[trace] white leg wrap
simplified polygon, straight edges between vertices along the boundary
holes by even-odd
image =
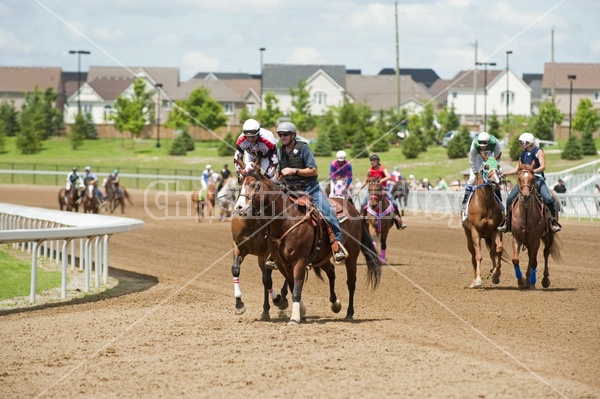
[[[301,305],[300,302],[293,302],[292,307],[292,311],[290,320],[295,322],[300,323],[301,321],[301,315],[300,309]]]
[[[235,278],[233,279],[234,285],[234,294],[236,298],[241,298],[242,294],[240,287],[239,280],[239,278]]]
[[[269,292],[270,295],[272,299],[276,299],[278,295],[277,291],[275,289],[271,289]]]

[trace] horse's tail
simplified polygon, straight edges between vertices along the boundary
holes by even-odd
[[[551,246],[550,246],[549,250],[549,254],[555,262],[559,263],[562,259],[562,257],[560,251],[561,243],[555,233]]]
[[[133,206],[134,205],[131,198],[129,194],[125,188],[122,188],[124,195],[127,200],[130,204],[131,205]]]
[[[381,269],[379,257],[374,246],[365,220],[361,220],[362,233],[361,238],[361,250],[366,260],[368,271],[367,280],[373,290],[379,285],[381,277]]]

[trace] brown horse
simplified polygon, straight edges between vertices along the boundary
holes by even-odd
[[[286,187],[281,188],[273,182],[259,173],[250,172],[244,177],[236,206],[236,212],[243,216],[253,216],[266,231],[268,250],[291,289],[293,302],[290,324],[300,323],[305,317],[306,309],[302,301],[302,291],[306,276],[307,266],[322,267],[329,277],[330,287],[330,300],[333,309],[339,302],[335,293],[335,270],[330,260],[332,253],[329,234],[324,221],[317,216],[318,212],[311,204],[301,205],[294,201]],[[381,276],[381,268],[366,227],[354,206],[344,199],[336,198],[331,200],[344,210],[346,218],[340,225],[344,235],[343,243],[348,253],[346,260],[347,284],[349,292],[349,301],[346,319],[352,320],[354,312],[354,293],[356,284],[357,260],[360,250],[366,258],[368,271],[367,278],[373,289],[377,287]]]
[[[125,187],[119,184],[118,190],[115,186],[115,184],[111,178],[108,177],[104,179],[103,185],[105,189],[105,200],[108,205],[108,209],[110,213],[114,213],[115,209],[119,206],[121,207],[121,213],[124,213],[125,205],[125,199],[133,206],[132,200]]]
[[[393,187],[391,192],[393,197],[397,202],[400,211],[402,216],[404,216],[404,211],[407,205],[408,196],[410,191],[410,187],[409,183],[406,179],[402,178],[401,180],[396,183]]]
[[[515,270],[515,274],[520,288],[535,288],[536,278],[537,254],[542,240],[544,244],[544,268],[542,286],[546,289],[550,284],[548,264],[549,255],[556,261],[560,261],[560,250],[558,244],[555,240],[555,234],[550,227],[550,216],[549,211],[543,202],[536,183],[533,168],[529,165],[521,164],[518,171],[518,196],[512,206],[511,228],[513,253],[512,262]],[[520,249],[527,249],[528,255],[528,266],[525,279],[522,275],[519,263],[519,253]]]
[[[229,177],[224,181],[220,189],[217,194],[215,202],[216,207],[218,207],[219,211],[219,220],[223,221],[230,218],[235,205],[237,188],[237,179],[234,177]]]
[[[75,184],[72,184],[70,189],[68,190],[64,187],[59,190],[58,194],[58,198],[59,206],[61,211],[65,209],[68,211],[78,212],[79,207],[81,202],[80,196],[82,195],[82,192],[80,193]]]
[[[205,191],[199,189],[193,192],[191,196],[192,206],[196,214],[196,221],[200,222],[201,217],[210,218],[211,223],[214,216],[215,211],[216,187],[216,183],[213,181],[209,182]],[[203,211],[206,206],[206,212]]]
[[[85,191],[82,202],[83,206],[84,213],[93,213],[98,214],[101,210],[104,211],[104,208],[94,189],[94,185],[91,181],[86,183]]]
[[[481,286],[481,264],[482,260],[481,239],[483,238],[489,251],[492,264],[492,282],[498,284],[500,280],[501,266],[501,261],[505,253],[502,241],[502,235],[497,229],[503,219],[503,207],[494,192],[500,183],[500,179],[497,161],[492,156],[483,164],[477,179],[475,188],[467,203],[462,224],[467,240],[468,249],[471,255],[473,271],[473,276],[470,288]]]
[[[387,247],[387,238],[390,230],[394,225],[394,221],[395,211],[393,205],[388,198],[381,183],[377,180],[372,180],[368,182],[368,192],[369,198],[366,211],[369,231],[375,249],[379,240],[381,246],[380,259],[381,263],[385,263],[387,259],[386,253]]]

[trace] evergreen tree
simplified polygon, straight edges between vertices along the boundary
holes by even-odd
[[[219,156],[232,156],[235,154],[236,146],[236,140],[230,131],[224,138],[220,143],[217,150]]]
[[[425,141],[426,146],[434,144],[439,141],[437,135],[438,131],[434,124],[434,120],[435,118],[433,105],[431,103],[427,103],[423,111],[420,116],[421,124],[423,131],[423,138]]]
[[[417,158],[421,151],[422,144],[420,139],[411,134],[402,140],[401,150],[404,156],[408,159],[413,159]]]
[[[593,138],[593,134],[597,129],[600,122],[600,114],[593,107],[592,103],[589,99],[585,98],[579,101],[576,115],[572,122],[572,127],[581,133],[581,149],[583,155],[597,155],[597,150]]]
[[[499,140],[503,138],[501,135],[500,126],[497,115],[496,116],[495,110],[490,117],[488,124],[487,131],[490,135],[492,135],[498,139],[500,139]]]
[[[316,125],[316,118],[311,113],[311,106],[310,93],[307,88],[307,84],[305,80],[300,80],[296,89],[290,87],[290,93],[292,97],[291,106],[292,104],[293,109],[290,113],[291,122],[294,123],[298,130],[304,132],[310,131],[314,129]]]
[[[85,116],[80,113],[76,115],[75,120],[71,133],[69,137],[71,144],[71,149],[76,150],[84,144],[84,140],[86,136],[87,130],[88,128]]]
[[[537,139],[546,140],[554,140],[554,135],[553,133],[555,124],[560,124],[564,118],[564,114],[561,113],[556,106],[554,99],[548,101],[544,101],[540,103],[538,115],[532,118],[531,127],[531,131]]]
[[[369,157],[369,150],[366,145],[365,135],[364,131],[360,130],[354,134],[354,140],[352,141],[351,154],[352,158],[365,158]]]
[[[468,156],[472,140],[467,126],[463,125],[460,129],[458,133],[453,139],[448,142],[447,153],[450,159],[464,158]]]
[[[44,131],[46,124],[45,116],[42,108],[34,106],[31,104],[25,103],[22,109],[20,121],[21,126],[16,138],[17,149],[23,154],[33,154],[38,152],[41,150]]]
[[[345,142],[342,138],[336,118],[336,113],[339,109],[335,107],[330,107],[327,111],[323,118],[319,124],[319,131],[324,131],[327,135],[331,146],[331,150],[336,151],[341,150],[345,148]]]
[[[574,135],[570,135],[566,143],[564,148],[561,153],[561,158],[565,160],[577,160],[583,158],[581,147],[579,142]]]
[[[510,140],[509,145],[509,156],[512,161],[514,161],[518,160],[522,152],[522,148],[519,142],[519,137],[518,135],[514,135]]]
[[[3,134],[7,137],[12,137],[16,136],[19,130],[19,114],[15,107],[13,102],[10,103],[6,101],[0,102],[0,134]]]
[[[323,130],[319,130],[316,143],[314,150],[314,155],[318,156],[331,157],[331,144],[327,132]]]
[[[93,120],[93,115],[89,112],[88,111],[85,115],[86,126],[85,137],[85,138],[90,140],[94,140],[98,138],[98,134],[96,126]]]

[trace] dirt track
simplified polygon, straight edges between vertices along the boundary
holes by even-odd
[[[173,220],[153,220],[144,209],[143,191],[133,191],[135,207],[127,206],[125,216],[145,220],[144,230],[115,235],[111,240],[110,267],[156,277],[145,286],[121,283],[118,290],[143,290],[82,303],[29,309],[12,313],[0,310],[0,398],[131,397],[294,397],[361,398],[365,397],[540,398],[600,398],[600,271],[598,267],[600,232],[598,223],[564,221],[561,234],[563,261],[551,262],[549,290],[519,291],[511,266],[505,263],[498,287],[485,280],[483,289],[469,289],[470,263],[463,230],[447,221],[407,215],[408,230],[392,232],[387,254],[392,265],[384,267],[382,285],[372,293],[363,282],[367,266],[360,264],[354,324],[343,321],[344,309],[337,315],[329,310],[327,285],[311,276],[304,292],[310,322],[296,326],[287,325],[288,316],[271,309],[272,322],[258,322],[262,309],[262,287],[254,256],[247,259],[242,268],[242,288],[248,312],[241,316],[234,316],[229,224]],[[0,186],[0,201],[56,209],[56,187]],[[344,268],[338,268],[337,292],[344,305],[347,297]],[[485,277],[489,275],[490,258],[484,258]],[[175,204],[170,203],[169,213],[174,216]],[[276,285],[283,281],[277,273]]]

